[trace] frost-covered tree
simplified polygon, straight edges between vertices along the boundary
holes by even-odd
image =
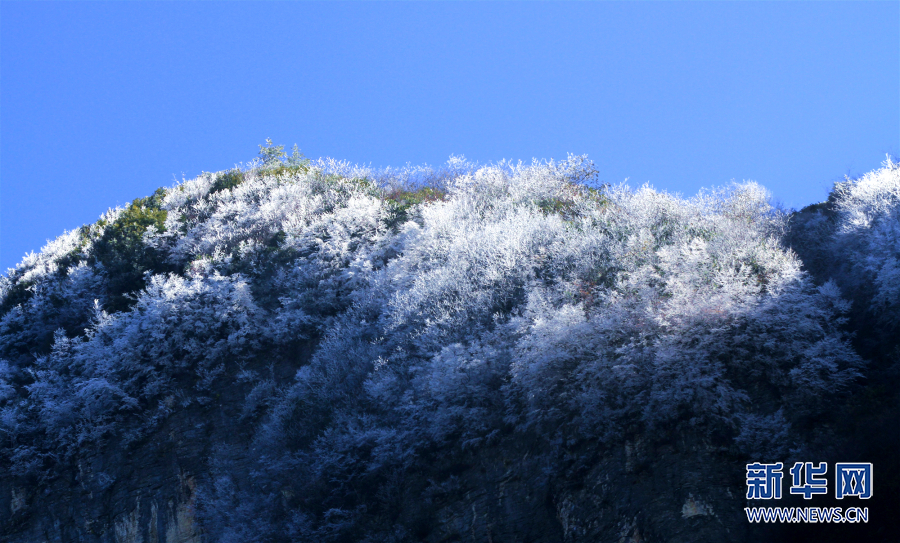
[[[900,256],[900,166],[888,156],[882,168],[857,178],[836,183],[827,202],[807,207],[795,217],[791,237],[792,244],[812,272],[820,278],[833,278],[857,303],[856,311],[877,319],[881,323],[895,330],[900,323],[900,293],[897,286],[900,282],[898,263]]]
[[[684,199],[645,187],[597,186],[591,162],[575,155],[561,161],[476,165],[454,157],[442,168],[371,169],[329,159],[309,161],[268,142],[256,162],[224,172],[208,173],[106,214],[98,223],[65,234],[0,279],[0,464],[14,478],[50,481],[98,450],[138,448],[178,413],[224,412],[220,395],[236,395],[238,435],[212,443],[198,490],[197,520],[213,541],[413,541],[429,519],[412,521],[401,514],[412,492],[445,497],[459,481],[434,467],[523,441],[534,444],[541,477],[562,482],[566,455],[587,446],[601,454],[638,437],[648,443],[678,435],[709,441],[731,458],[784,458],[816,443],[808,438],[831,417],[829,406],[850,394],[866,367],[849,342],[844,282],[815,281],[781,240],[792,221],[771,205],[766,190],[750,182]],[[830,242],[850,250],[849,271],[872,283],[872,306],[887,324],[896,325],[898,170],[894,164],[835,190]],[[92,482],[102,494],[115,477]]]

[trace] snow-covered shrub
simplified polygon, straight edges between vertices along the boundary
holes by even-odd
[[[893,327],[900,325],[900,165],[888,158],[881,169],[868,173],[857,179],[835,184],[834,192],[834,205],[839,219],[835,235],[836,253],[843,254],[850,265],[850,275],[860,288],[865,283],[871,283],[871,311]]]

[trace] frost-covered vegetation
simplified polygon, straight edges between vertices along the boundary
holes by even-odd
[[[564,478],[563,457],[587,443],[600,452],[634,438],[664,440],[680,434],[711,443],[736,465],[745,459],[785,461],[821,446],[834,422],[834,406],[850,400],[869,369],[853,344],[848,319],[861,303],[887,329],[900,324],[900,168],[892,162],[860,179],[837,184],[827,208],[807,210],[802,223],[773,207],[764,188],[748,182],[685,199],[642,187],[597,185],[591,163],[578,155],[559,161],[479,166],[454,157],[444,168],[368,169],[329,159],[310,161],[269,145],[251,165],[192,179],[104,215],[97,223],[66,233],[0,279],[0,469],[28,485],[44,485],[100,449],[136,447],[175,413],[198,405],[214,410],[223,386],[241,391],[240,424],[249,429],[246,441],[215,447],[199,489],[197,519],[210,541],[414,541],[426,530],[399,517],[412,475],[419,474],[430,496],[453,484],[453,476],[430,471],[436,458],[464,458],[518,439],[536,445],[546,478]],[[815,276],[804,269],[802,242],[819,267]],[[115,476],[95,480],[99,493]]]

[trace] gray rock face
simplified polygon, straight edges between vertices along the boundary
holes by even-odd
[[[558,475],[548,475],[550,465],[528,460],[529,452],[513,447],[480,451],[474,466],[455,479],[457,488],[443,496],[444,504],[437,502],[436,528],[429,534],[428,541],[532,541],[536,542],[649,541],[691,542],[696,541],[743,541],[747,530],[741,530],[743,495],[735,492],[735,470],[726,469],[714,450],[704,445],[670,444],[648,447],[639,440],[601,453],[585,445],[562,461],[566,466]]]
[[[3,515],[4,532],[9,541],[34,542],[162,543],[166,542],[199,543],[202,537],[194,519],[196,488],[196,474],[203,471],[203,454],[210,444],[209,436],[202,428],[177,426],[183,419],[175,418],[145,443],[125,451],[107,449],[93,456],[87,455],[78,462],[77,470],[65,472],[53,481],[29,488],[11,486],[7,478],[0,487],[4,495],[13,498],[0,503],[10,515]]]
[[[196,518],[197,483],[208,471],[208,458],[216,445],[240,443],[249,439],[249,425],[238,423],[243,396],[240,386],[222,386],[217,400],[204,406],[194,404],[174,413],[146,437],[128,445],[115,440],[82,450],[74,467],[60,471],[54,480],[35,483],[6,477],[0,478],[0,532],[9,542],[182,543],[199,543],[204,540]]]
[[[445,458],[438,452],[427,470],[407,473],[398,488],[400,508],[391,512],[395,522],[406,527],[406,539],[432,542],[461,541],[576,543],[599,541],[642,542],[744,541],[747,534],[743,521],[742,465],[724,463],[721,452],[711,445],[685,437],[660,444],[639,436],[612,448],[584,442],[549,463],[545,444],[537,437],[527,438],[513,433],[494,445]],[[239,385],[223,389],[218,400],[205,406],[193,405],[173,415],[142,441],[123,447],[111,442],[94,452],[84,451],[76,467],[53,480],[31,486],[15,485],[9,477],[0,478],[0,516],[3,540],[12,543],[198,543],[211,540],[204,533],[198,516],[198,485],[210,483],[209,461],[217,446],[228,444],[245,451],[252,427],[239,419],[243,395]]]

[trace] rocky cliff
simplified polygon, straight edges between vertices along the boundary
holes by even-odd
[[[331,160],[310,161],[270,146],[245,168],[203,175],[106,213],[98,222],[65,234],[0,278],[0,537],[9,542],[500,541],[707,541],[898,540],[890,521],[898,492],[897,420],[900,229],[900,169],[889,160],[883,169],[836,186],[829,202],[788,215],[770,206],[766,191],[752,182],[683,199],[651,190],[599,185],[587,160],[478,166],[454,158],[443,169],[370,170]],[[743,507],[765,505],[746,499],[747,462],[872,461],[879,475],[867,525],[751,525]],[[788,495],[780,506],[803,506]],[[836,504],[823,496],[816,507]]]

